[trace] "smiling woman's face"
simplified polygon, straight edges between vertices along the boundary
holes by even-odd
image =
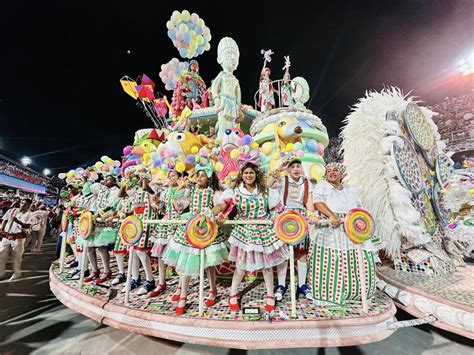
[[[242,177],[245,184],[248,185],[252,186],[255,183],[256,179],[256,174],[254,170],[250,167],[247,167],[242,173]]]
[[[334,166],[330,166],[332,167],[327,168],[326,173],[326,178],[329,183],[338,183],[341,181],[342,177],[342,176],[338,168]]]

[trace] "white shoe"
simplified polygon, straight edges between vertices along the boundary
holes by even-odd
[[[21,274],[19,275],[13,274],[9,280],[9,281],[13,281],[17,280],[21,278]]]

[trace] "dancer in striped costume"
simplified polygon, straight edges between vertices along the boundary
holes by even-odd
[[[237,296],[239,286],[246,271],[262,271],[267,289],[267,302],[265,308],[267,312],[275,309],[275,303],[273,285],[273,267],[280,264],[289,258],[288,246],[283,244],[277,237],[271,225],[260,225],[237,225],[233,228],[229,240],[231,247],[228,260],[234,261],[236,266],[232,282],[228,303],[231,310],[239,310],[240,308]],[[252,152],[245,156],[241,156],[237,161],[240,171],[234,188],[223,193],[222,199],[223,203],[219,207],[220,212],[228,209],[230,200],[235,204],[237,211],[237,220],[259,219],[266,220],[270,218],[270,211],[278,206],[280,202],[280,194],[275,190],[267,188],[262,173],[258,167],[258,152]]]
[[[115,243],[116,236],[118,232],[118,227],[96,227],[92,235],[82,242],[87,246],[87,255],[92,268],[92,272],[89,277],[85,278],[84,282],[88,283],[94,280],[97,285],[111,279],[110,260],[108,246]],[[96,195],[96,209],[97,207],[96,217],[104,218],[106,212],[113,213],[118,202],[118,195],[119,189],[117,185],[117,176],[113,173],[104,173],[104,179],[103,184],[97,183],[91,185],[91,192]],[[104,271],[101,277],[98,267],[96,249],[99,253],[103,264]]]
[[[167,245],[174,235],[178,226],[176,225],[166,225],[156,224],[152,236],[153,246],[151,252],[152,256],[158,258],[159,283],[155,290],[150,293],[149,297],[155,297],[166,290],[166,266],[162,258]],[[178,173],[175,169],[170,169],[168,173],[168,186],[163,189],[160,194],[159,199],[164,205],[164,213],[163,220],[178,219],[180,215],[180,211],[176,209],[174,203],[180,196],[182,197],[185,190],[178,190],[178,181],[182,174]]]
[[[360,285],[356,245],[348,238],[344,230],[341,219],[350,210],[357,207],[361,207],[361,202],[355,190],[350,186],[345,186],[341,183],[343,172],[342,164],[332,163],[326,166],[326,180],[318,184],[314,189],[313,198],[315,208],[330,220],[332,226],[324,226],[316,228],[311,236],[312,241],[310,248],[310,287],[314,298],[322,304],[338,304],[343,305],[346,300],[360,300]],[[367,295],[368,300],[376,291],[376,277],[375,270],[376,250],[370,240],[362,243],[363,257],[365,270]]]
[[[140,286],[140,263],[144,270],[146,280],[137,292],[137,295],[141,295],[146,294],[154,290],[156,286],[152,272],[151,262],[149,254],[152,246],[151,240],[151,236],[154,226],[151,224],[143,222],[143,231],[140,239],[137,244],[133,247],[136,253],[132,267],[132,271],[131,290],[139,286]],[[156,218],[158,212],[153,208],[152,197],[154,191],[150,188],[149,184],[151,177],[148,172],[139,172],[140,179],[136,194],[133,198],[133,213],[143,220],[151,220]],[[125,293],[125,287],[123,291]]]
[[[119,220],[123,220],[127,216],[133,214],[133,198],[136,191],[136,187],[132,187],[127,184],[126,179],[123,179],[121,188],[119,194],[121,197],[123,194],[123,190],[125,190],[125,196],[120,198],[117,206],[116,215],[113,217],[119,218]],[[116,259],[119,271],[111,283],[113,285],[117,285],[126,281],[125,269],[124,265],[125,261],[125,255],[128,254],[128,245],[123,242],[119,234],[117,234],[113,252]]]
[[[75,254],[77,261],[77,268],[70,273],[69,276],[72,280],[79,280],[80,276],[80,271],[82,267],[83,240],[78,234],[78,229],[79,217],[82,212],[87,211],[96,212],[96,196],[92,193],[91,188],[94,182],[84,177],[85,182],[83,187],[75,197],[72,202],[71,207],[77,209],[77,213],[76,213],[72,222],[70,225],[72,229],[71,231],[74,238],[75,250]],[[86,272],[86,277],[89,276]]]
[[[188,241],[186,237],[186,225],[179,225],[163,256],[163,260],[165,264],[175,266],[176,270],[180,275],[180,285],[172,300],[179,301],[175,314],[180,315],[185,313],[186,301],[188,288],[191,277],[199,275],[200,265],[200,250],[192,246]],[[213,171],[213,164],[210,162],[205,165],[198,164],[195,169],[195,178],[196,184],[189,189],[190,210],[189,214],[182,215],[181,218],[186,219],[192,216],[201,214],[213,218],[212,208],[219,202],[219,197],[218,182],[217,177]],[[209,307],[215,304],[215,300],[217,295],[215,266],[223,263],[227,260],[228,254],[228,250],[224,235],[220,227],[217,236],[210,246],[205,249],[205,265],[210,287],[208,298],[205,303]],[[183,199],[178,205],[184,206]]]
[[[268,181],[268,186],[282,191],[282,203],[285,210],[293,210],[305,215],[307,210],[314,211],[312,196],[313,189],[312,185],[304,175],[300,158],[294,156],[284,160],[282,164],[273,174]],[[306,284],[307,268],[307,256],[309,244],[309,238],[306,236],[299,244],[295,246],[295,256],[297,260],[298,282],[298,294],[301,294],[307,298],[312,299],[311,293]],[[286,261],[277,266],[278,282],[278,286],[275,293],[276,300],[280,301],[283,297],[287,289],[286,282],[288,262]],[[286,169],[286,176],[280,178],[280,174]]]

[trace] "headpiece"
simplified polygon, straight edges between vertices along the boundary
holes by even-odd
[[[345,168],[343,164],[338,162],[331,162],[326,165],[326,170],[330,167],[336,167],[343,176],[345,173]]]

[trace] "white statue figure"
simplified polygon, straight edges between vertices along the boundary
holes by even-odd
[[[291,65],[290,58],[289,56],[284,56],[285,62],[283,69],[285,72],[283,76],[283,80],[281,86],[281,96],[282,106],[292,106],[295,104],[293,98],[293,89],[291,83],[291,77],[289,73],[289,69]]]
[[[235,41],[229,37],[223,37],[218,44],[218,56],[217,60],[223,69],[214,80],[212,84],[212,96],[214,100],[214,105],[219,109],[217,127],[217,138],[222,138],[226,130],[235,127],[235,122],[240,116],[241,93],[238,79],[232,73],[237,69],[240,54],[239,49]]]

